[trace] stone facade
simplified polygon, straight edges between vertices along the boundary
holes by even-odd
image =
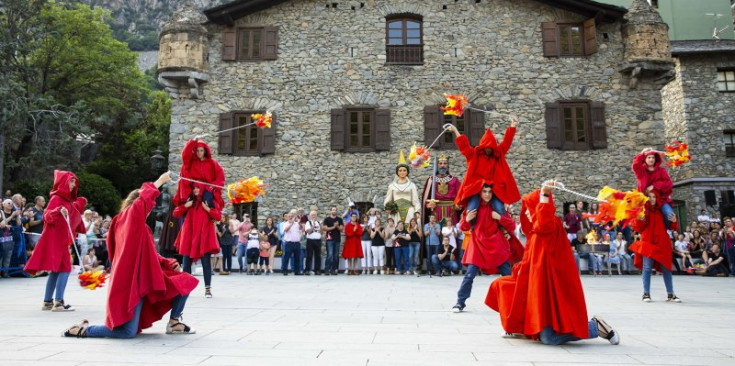
[[[667,141],[679,140],[689,142],[689,150],[693,157],[692,162],[682,167],[669,170],[676,186],[673,198],[685,202],[688,217],[694,217],[705,207],[711,214],[722,210],[720,199],[722,191],[735,191],[735,180],[733,174],[735,159],[726,156],[723,136],[724,130],[735,130],[735,93],[719,92],[717,88],[717,70],[724,68],[735,68],[735,48],[732,52],[718,53],[699,53],[678,55],[676,59],[676,80],[666,85],[662,92],[664,104]],[[704,191],[713,190],[718,203],[715,207],[705,205]]]
[[[507,158],[522,192],[535,190],[544,179],[555,178],[565,182],[568,188],[594,195],[605,185],[631,190],[636,184],[630,168],[631,158],[645,146],[662,146],[665,142],[660,85],[642,77],[632,90],[629,74],[621,72],[626,62],[621,22],[597,24],[598,52],[588,57],[543,57],[541,23],[550,21],[583,22],[586,17],[532,0],[467,2],[365,0],[362,7],[341,1],[335,9],[329,1],[288,1],[234,21],[236,26],[278,26],[278,60],[260,62],[222,62],[224,26],[208,23],[209,80],[196,100],[182,96],[173,102],[169,161],[175,171],[180,165],[180,151],[187,139],[218,130],[219,114],[232,111],[276,107],[276,135],[275,154],[256,157],[215,156],[225,169],[228,182],[255,175],[262,177],[269,186],[267,195],[258,203],[260,212],[280,212],[293,207],[315,205],[322,211],[332,204],[344,208],[348,197],[354,201],[374,201],[380,208],[389,182],[393,179],[399,151],[424,140],[423,108],[444,102],[443,92],[462,92],[472,95],[476,105],[493,105],[499,113],[517,114],[522,122]],[[609,147],[600,150],[574,151],[549,150],[546,146],[544,103],[572,99],[584,99],[604,103]],[[348,105],[371,105],[391,110],[391,151],[364,153],[344,153],[330,150],[330,110]],[[386,15],[411,13],[423,18],[424,65],[420,66],[386,66]],[[489,113],[485,125],[501,136],[509,120]],[[465,166],[463,157],[455,150],[449,152],[452,174],[463,176]],[[431,173],[429,169],[412,169],[410,177],[420,188]],[[217,138],[206,138],[217,154]]]

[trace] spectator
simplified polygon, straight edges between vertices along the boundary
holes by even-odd
[[[448,275],[451,274],[451,271],[458,271],[459,267],[456,261],[451,260],[451,254],[454,248],[450,245],[450,241],[448,237],[444,237],[442,240],[442,244],[439,248],[436,254],[432,254],[431,260],[435,275],[442,277],[445,270],[448,270]]]
[[[414,218],[410,218],[409,226],[407,230],[410,237],[408,253],[409,253],[409,271],[412,271],[414,275],[419,275],[418,271],[419,261],[419,255],[421,248],[422,233],[417,220]]]
[[[620,259],[622,266],[623,273],[629,274],[633,272],[634,265],[632,256],[627,252],[627,243],[622,232],[618,232],[616,235],[616,238],[611,245],[613,245],[617,248]]]
[[[266,235],[263,235],[261,232],[260,237],[261,238],[259,246],[259,259],[258,268],[255,275],[259,275],[264,272],[266,275],[270,275],[269,269],[269,265],[270,249],[271,245]]]
[[[360,240],[361,244],[361,248],[363,255],[361,258],[362,274],[367,274],[372,273],[373,262],[371,246],[372,242],[371,235],[371,228],[368,216],[362,216],[361,221],[362,232]]]
[[[379,218],[378,214],[379,210],[376,208],[372,208],[368,210],[368,226],[369,224],[372,229],[375,225],[375,221]]]
[[[249,233],[253,226],[252,222],[251,222],[249,214],[243,214],[243,221],[237,225],[237,234],[238,249],[240,245],[246,247],[247,245]]]
[[[674,244],[674,253],[676,258],[681,258],[680,268],[688,268],[694,266],[694,260],[690,254],[689,249],[690,243],[686,241],[686,237],[682,234],[678,234],[677,240]],[[686,260],[689,259],[690,266],[686,266]]]
[[[701,235],[699,229],[692,231],[692,239],[690,242],[690,254],[694,260],[698,262],[698,263],[702,261],[702,255],[703,257],[705,243]]]
[[[576,236],[576,238],[572,240],[572,245],[576,250],[579,258],[587,260],[588,266],[588,273],[591,274],[599,273],[601,270],[601,262],[598,262],[598,257],[590,252],[592,248],[587,244],[599,244],[597,243],[587,242],[586,235],[584,231],[579,231]]]
[[[609,245],[609,253],[607,258],[608,266],[617,265],[618,275],[622,275],[621,268],[621,259],[618,245],[610,241],[610,237],[609,234],[605,234],[604,239]]]
[[[260,241],[261,237],[257,229],[254,226],[248,234],[247,239],[246,250],[247,272],[248,275],[255,275],[258,264],[260,245]]]
[[[393,218],[389,217],[384,228],[385,250],[385,274],[389,274],[396,275],[396,260],[394,243],[395,243],[393,235],[396,229],[396,227]]]
[[[598,215],[599,211],[599,204],[596,202],[592,202],[591,204],[590,202],[588,214],[592,216],[594,216]],[[588,227],[590,231],[594,230],[595,231],[599,231],[600,225],[600,224],[595,222],[592,220],[588,220]]]
[[[569,204],[569,212],[564,216],[564,220],[563,225],[567,232],[567,236],[570,242],[576,238],[578,238],[578,233],[580,230],[581,215],[576,211],[576,206],[573,204]]]
[[[261,235],[267,236],[267,240],[269,243],[269,255],[267,265],[267,269],[268,273],[272,274],[276,251],[277,251],[279,239],[279,234],[278,225],[276,225],[274,220],[278,217],[276,215],[266,218],[265,224],[261,230]]]
[[[230,222],[229,215],[223,214],[219,225],[216,225],[217,234],[222,255],[222,270],[219,275],[230,275],[232,268],[232,251],[236,241],[230,226]]]
[[[12,191],[9,189],[7,189],[3,197],[3,201],[7,199],[11,199],[12,197]]]
[[[403,221],[398,221],[396,224],[396,228],[393,234],[397,271],[402,275],[409,275],[409,241],[411,240],[411,236],[405,228]]]
[[[15,242],[14,244],[12,229],[13,225],[20,225],[20,217],[21,211],[17,210],[13,212],[13,202],[9,199],[4,199],[2,206],[2,210],[0,210],[0,242],[2,246],[2,263],[1,267],[3,268],[2,277],[7,279],[9,276],[9,270]]]
[[[377,217],[372,226],[368,225],[371,239],[371,248],[373,264],[373,270],[372,274],[376,274],[380,275],[384,265],[385,245],[385,240],[386,234],[380,219]]]
[[[695,272],[701,275],[707,276],[728,277],[730,272],[728,260],[721,251],[720,245],[715,243],[712,247],[711,251],[707,252],[706,257],[707,257],[704,268]]]
[[[28,244],[27,249],[32,250],[35,246],[38,241],[43,230],[44,225],[43,218],[44,210],[46,203],[46,199],[42,196],[37,196],[34,201],[34,205],[29,211],[30,213],[28,217],[28,233],[37,234],[35,235],[28,235],[29,240],[27,242]]]
[[[295,258],[295,262],[292,262],[292,269],[296,275],[302,275],[298,271],[298,267],[294,264],[300,262],[300,242],[303,231],[303,229],[296,215],[297,211],[293,210],[286,215],[286,220],[284,224],[284,233],[283,235],[285,247],[283,251],[282,264],[282,271],[284,276],[288,275],[288,265],[292,256]]]
[[[426,239],[426,243],[428,250],[427,258],[432,258],[438,253],[441,242],[442,234],[442,227],[437,221],[436,215],[432,212],[429,216],[429,222],[424,225],[423,230],[423,234]],[[438,270],[435,268],[431,268],[436,272]],[[427,271],[430,270],[427,266]],[[433,258],[431,261],[433,265]],[[409,232],[411,231],[409,227]]]
[[[330,210],[330,214],[323,222],[323,229],[326,234],[326,248],[325,275],[337,275],[339,268],[339,251],[341,240],[341,231],[344,230],[344,224],[343,219],[337,216],[337,207],[332,206]]]
[[[700,222],[710,222],[711,220],[711,218],[707,213],[705,209],[702,209],[697,217],[697,220]]]
[[[715,245],[719,245],[721,249],[722,245],[718,231],[711,231],[708,236],[708,240],[706,241],[705,248],[706,251],[711,251],[712,246]]]
[[[346,222],[350,222],[351,218],[352,215],[356,215],[360,218],[360,213],[358,209],[356,208],[354,203],[350,202],[347,209],[345,211],[342,216],[342,219]]]
[[[358,275],[357,266],[357,258],[361,258],[365,255],[362,252],[361,239],[363,232],[363,227],[358,222],[358,215],[350,215],[350,222],[345,227],[345,234],[346,238],[342,256],[346,261],[346,267],[345,274],[350,275]]]
[[[321,226],[317,218],[317,212],[312,210],[309,214],[308,220],[305,225],[307,245],[306,260],[306,270],[305,274],[310,274],[321,275],[321,264],[322,242],[322,231]]]
[[[89,271],[100,271],[104,270],[104,266],[100,265],[95,254],[94,248],[89,248],[83,260],[84,270]]]
[[[735,231],[732,226],[728,227],[727,224],[723,231],[723,244],[724,252],[726,256],[731,267],[730,270],[731,273],[735,272]]]

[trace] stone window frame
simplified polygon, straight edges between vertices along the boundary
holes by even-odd
[[[424,65],[424,54],[423,49],[424,45],[423,38],[423,16],[407,13],[405,14],[395,14],[386,16],[385,20],[386,64],[391,65]],[[408,37],[408,22],[414,22],[418,23],[419,31],[418,43],[409,43],[409,40],[416,40],[418,37]],[[396,24],[394,23],[401,22],[401,43],[397,44],[391,43],[391,39],[395,39],[398,37],[391,37],[391,31],[396,31],[396,28],[391,28],[391,24]]]
[[[735,68],[718,68],[717,71],[716,85],[719,93],[731,93],[735,92]],[[724,89],[721,89],[721,85],[725,84],[724,85]]]
[[[363,153],[390,150],[391,142],[390,126],[391,124],[391,111],[388,109],[381,109],[374,105],[348,105],[335,109],[331,110],[331,133],[330,137],[332,150],[353,153]],[[356,113],[360,116],[367,112],[370,117],[370,142],[369,146],[361,146],[355,147],[350,144],[351,119],[352,113]],[[358,124],[358,141],[363,140],[362,129],[364,126],[363,122]]]
[[[735,157],[735,130],[724,130],[723,133],[724,142],[725,146],[725,156],[728,157]]]
[[[374,151],[375,141],[375,126],[376,122],[375,113],[375,108],[356,108],[346,108],[346,142],[345,151],[350,152],[367,152]],[[369,117],[369,120],[367,124],[369,131],[365,133],[364,129],[366,125],[364,117]],[[364,144],[364,140],[366,137],[370,140],[368,144]],[[357,131],[353,133],[352,130],[353,124]],[[357,143],[353,145],[352,141],[354,137]],[[353,122],[353,116],[355,117],[355,121]]]
[[[595,149],[607,149],[607,137],[605,117],[605,105],[601,102],[586,100],[561,100],[556,102],[546,103],[545,115],[547,147],[550,149],[557,149],[571,151],[583,151]],[[584,113],[583,118],[585,138],[584,142],[567,141],[566,124],[564,112],[566,108],[582,108]]]
[[[594,17],[581,22],[546,22],[542,23],[542,43],[543,53],[545,57],[580,57],[589,56],[597,52],[598,48],[596,37],[596,23]],[[568,53],[562,53],[562,28],[579,25],[580,29],[581,50],[577,53],[572,52]],[[566,36],[571,39],[571,32]]]
[[[449,123],[446,118],[452,118],[451,123],[456,126],[456,116],[446,116],[441,109],[442,105],[430,105],[424,107],[424,142],[426,146],[432,144],[442,130],[443,124]],[[464,130],[459,133],[466,135],[472,146],[476,146],[479,142],[485,130],[485,119],[484,112],[476,111],[466,108],[462,117],[464,124]],[[447,132],[444,136],[439,139],[433,147],[438,150],[457,150],[454,134]],[[446,141],[446,135],[451,136],[451,141]]]

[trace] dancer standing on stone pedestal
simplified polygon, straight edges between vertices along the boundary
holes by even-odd
[[[144,183],[141,188],[131,192],[122,204],[121,212],[112,220],[107,241],[112,268],[110,274],[105,325],[90,326],[86,319],[63,332],[66,337],[85,337],[132,338],[171,311],[170,317],[166,327],[166,334],[192,334],[196,332],[181,321],[181,315],[190,292],[197,286],[198,280],[189,274],[181,272],[181,268],[176,260],[163,258],[157,253],[152,233],[146,224],[146,219],[155,205],[155,200],[159,193],[158,189],[171,178],[168,172],[162,175],[153,183]]]
[[[597,316],[587,321],[586,304],[581,282],[561,219],[555,216],[556,210],[551,192],[556,182],[548,181],[543,184],[541,189],[524,196],[520,216],[522,228],[528,238],[522,260],[512,268],[513,275],[497,279],[492,283],[485,300],[488,306],[499,313],[506,338],[517,334],[538,340],[547,345],[558,345],[573,341],[602,337],[614,345],[619,344],[619,335],[603,320]]]

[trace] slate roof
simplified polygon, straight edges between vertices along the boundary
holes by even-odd
[[[707,40],[685,40],[671,41],[671,50],[672,56],[696,54],[721,53],[726,53],[735,52],[735,40],[725,39],[720,40],[711,39]]]

